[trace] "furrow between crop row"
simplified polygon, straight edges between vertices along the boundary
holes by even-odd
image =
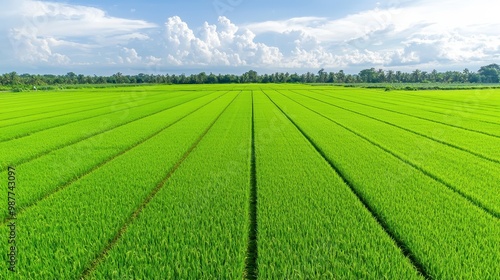
[[[325,115],[320,112],[297,101],[293,99],[286,95],[282,94],[284,96],[295,102],[305,108],[334,123],[339,126],[354,134],[360,138],[365,140],[380,149],[415,169],[429,177],[445,186],[463,197],[469,201],[472,205],[476,206],[493,217],[500,218],[500,213],[494,210],[488,205],[484,204],[481,200],[473,196],[454,186],[445,180],[434,174],[419,166],[413,162],[399,155],[399,154],[375,141],[365,136],[359,132]]]
[[[286,117],[300,132],[321,156],[329,165],[348,187],[357,198],[368,211],[376,222],[382,227],[385,232],[397,245],[400,251],[406,256],[413,266],[416,271],[426,279],[430,279],[429,276],[420,260],[412,253],[408,247],[392,230],[389,226],[379,215],[363,196],[346,176],[344,172],[335,165],[311,137],[271,98],[264,92],[263,92],[270,100]]]
[[[109,112],[109,110],[105,110],[105,112],[94,115],[86,116],[79,118],[67,121],[63,120],[59,123],[58,122],[38,125],[34,129],[33,124],[29,123],[26,125],[20,127],[22,128],[17,127],[14,131],[14,128],[8,128],[8,130],[0,136],[0,143],[18,139],[40,132],[47,130],[66,126],[74,123],[105,116],[111,114],[122,112],[126,112],[132,109],[139,109],[146,106],[153,104],[164,103],[168,104],[172,101],[179,99],[180,100],[185,99],[186,96],[180,96],[170,99],[160,100],[156,100],[142,104],[133,106],[126,105],[125,108],[116,110]],[[0,128],[0,133],[3,129],[5,128]],[[168,101],[166,102],[158,102],[160,101]]]
[[[470,154],[482,159],[490,161],[494,163],[500,164],[500,160],[488,156],[454,144],[436,138],[396,124],[378,118],[373,116],[369,115],[350,109],[328,102],[324,100],[313,97],[312,96],[296,92],[297,91],[291,91],[302,96],[310,98],[329,105],[352,113],[374,120],[397,128],[411,133],[428,139],[436,142],[450,147]]]
[[[24,137],[14,141],[19,141],[12,145],[12,141],[0,143],[0,148],[6,150],[0,157],[0,167],[4,169],[9,165],[17,166],[41,157],[61,148],[78,143],[87,139],[111,130],[124,126],[128,124],[160,113],[197,99],[202,97],[196,97],[196,98],[170,106],[166,108],[160,106],[158,111],[153,110],[145,114],[141,112],[138,113],[134,111],[135,116],[130,117],[132,114],[127,111],[127,117],[124,119],[124,115],[113,113],[114,116],[120,120],[114,122],[110,119],[103,119],[101,125],[96,127],[96,122],[88,123],[88,131],[77,130],[79,128],[76,122],[74,127],[67,127],[72,133],[76,132],[78,135],[62,135],[68,137],[65,139],[59,134],[50,129],[51,136],[57,138],[58,141],[48,142],[53,146],[45,145],[41,140],[49,141],[55,139],[44,139],[40,134],[48,131],[41,132],[28,136],[32,138]],[[36,147],[29,140],[35,141]]]
[[[386,111],[395,113],[401,115],[407,116],[418,119],[423,120],[434,123],[436,123],[456,128],[463,130],[477,133],[497,138],[500,138],[500,136],[498,135],[487,132],[460,126],[444,122],[423,117],[406,113],[390,109],[377,106],[360,102],[354,101],[336,96],[332,95],[326,95],[332,98],[349,102],[374,108]]]
[[[185,115],[169,123],[165,126],[151,134],[146,136],[138,141],[125,148],[117,153],[113,154],[86,170],[81,173],[71,174],[74,176],[68,180],[57,186],[45,193],[40,197],[33,200],[27,203],[23,203],[22,201],[18,201],[19,210],[16,212],[21,213],[34,206],[40,202],[52,196],[56,193],[66,188],[75,182],[92,173],[104,166],[118,157],[123,155],[166,130],[172,126],[193,114],[218,99],[224,95],[220,95],[214,99],[213,99],[199,107],[189,112]],[[3,220],[1,224],[4,224],[8,222],[7,213],[3,213]],[[17,168],[25,172],[21,167],[17,166]],[[25,192],[29,194],[29,190]],[[72,170],[71,173],[76,172]]]
[[[87,268],[85,268],[80,278],[81,279],[87,279],[93,272],[97,267],[105,258],[108,254],[111,249],[117,244],[119,240],[127,230],[128,227],[136,220],[138,216],[143,210],[163,187],[170,178],[191,153],[219,119],[222,115],[238,96],[237,94],[224,108],[195,141],[183,155],[175,164],[161,181],[156,186],[148,195],[140,205],[135,210],[129,217],[116,234],[113,238],[111,242],[107,244],[105,248],[90,264]]]
[[[252,121],[251,128],[251,159],[250,182],[249,220],[248,244],[245,263],[245,279],[256,280],[258,277],[258,217],[257,202],[258,196],[257,183],[256,166],[255,143],[255,124],[254,101],[254,91],[251,92],[252,111],[251,116]]]
[[[114,108],[120,105],[125,104],[130,104],[129,107],[130,108],[138,106],[133,104],[145,99],[146,97],[132,97],[124,98],[123,97],[118,101],[114,98],[106,98],[103,107],[96,104],[83,105],[83,104],[79,102],[77,107],[70,109],[58,110],[54,111],[54,110],[44,113],[35,113],[28,115],[20,117],[5,119],[0,119],[0,123],[10,120],[12,120],[6,124],[0,126],[0,129],[11,127],[17,125],[31,123],[38,121],[47,120],[65,116],[70,116],[76,114],[87,113],[91,111],[97,111],[104,108]],[[147,99],[152,99],[158,97],[169,99],[162,96],[162,93],[154,95],[148,95]],[[23,120],[18,122],[12,121],[21,118],[25,118],[28,120]],[[97,104],[103,104],[102,100]]]

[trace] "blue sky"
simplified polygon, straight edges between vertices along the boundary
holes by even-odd
[[[261,73],[280,71],[296,72],[317,71],[322,68],[328,71],[344,70],[354,74],[367,67],[409,71],[418,68],[424,70],[461,70],[468,68],[475,71],[482,65],[500,62],[500,19],[497,15],[498,5],[489,0],[434,0],[344,1],[312,0],[308,1],[218,0],[198,0],[192,1],[72,0],[0,0],[2,4],[0,34],[0,73],[15,71],[19,73],[51,73],[62,74],[72,71],[77,73],[107,75],[119,72],[128,74],[145,73],[196,73],[201,71],[219,73],[241,73],[253,69]]]

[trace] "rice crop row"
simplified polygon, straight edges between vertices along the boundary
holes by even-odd
[[[278,93],[269,93],[269,95],[325,154],[327,158],[339,171],[373,210],[391,233],[397,237],[421,266],[425,276],[437,279],[487,279],[500,274],[500,268],[496,265],[500,259],[500,229],[497,218],[489,215],[453,191],[357,135]]]
[[[4,93],[0,97],[0,143],[0,184],[7,187],[15,180],[15,204],[9,189],[0,192],[0,199],[10,204],[0,208],[0,234],[7,249],[7,237],[16,235],[16,273],[10,273],[7,250],[0,263],[0,279],[496,279],[500,273],[500,190],[500,145],[498,132],[500,91],[422,91],[415,93],[369,89],[283,84],[143,86],[49,92]],[[17,219],[10,220],[14,203]],[[17,233],[6,225],[16,222]],[[15,176],[6,169],[15,167]]]
[[[221,97],[224,93],[218,93],[214,95],[202,96],[155,114],[94,136],[72,145],[66,146],[60,149],[51,151],[48,155],[37,158],[32,161],[16,166],[20,175],[17,179],[19,185],[26,186],[18,190],[17,207],[21,210],[54,192],[68,186],[74,181],[118,156],[156,135],[172,125]],[[4,219],[8,214],[7,208],[0,210],[0,219]],[[0,199],[7,199],[7,193],[0,191]],[[5,172],[0,172],[2,180],[7,177]]]
[[[0,156],[0,167],[4,169],[7,165],[16,165],[33,159],[53,150],[73,144],[88,138],[151,115],[167,110],[169,108],[188,101],[195,97],[185,96],[173,101],[169,100],[157,102],[140,109],[136,108],[129,109],[126,107],[122,110],[118,109],[108,114],[84,120],[71,123],[67,125],[41,131],[29,135],[24,137],[5,142],[0,142],[0,150],[4,151]]]
[[[429,112],[425,112],[410,108],[403,111],[399,108],[393,106],[382,104],[378,104],[375,102],[357,101],[350,97],[334,95],[329,94],[331,97],[341,101],[346,101],[351,103],[391,112],[401,116],[407,116],[416,119],[433,123],[437,125],[442,125],[458,129],[464,133],[468,133],[472,132],[477,133],[474,135],[480,134],[497,138],[500,138],[500,133],[495,124],[491,124],[471,121],[465,122],[461,116],[448,116]],[[490,129],[495,126],[495,129]]]
[[[186,100],[187,96],[181,96],[183,95],[175,96],[176,95],[169,97],[149,98],[135,102],[128,102],[108,104],[100,108],[90,110],[86,110],[72,114],[64,114],[49,118],[36,118],[35,115],[33,120],[5,127],[0,128],[0,142],[8,141],[13,139],[17,139],[41,131],[54,128],[89,119],[94,119],[101,116],[105,117],[112,112],[123,112],[124,114],[128,111],[137,109],[154,103],[163,102],[167,100],[174,102],[178,100]]]
[[[130,225],[122,237],[89,278],[104,279],[208,279],[212,278],[225,279],[241,279],[244,273],[249,225],[247,221],[249,214],[248,208],[250,185],[251,124],[252,120],[250,92],[242,92],[227,109],[151,201],[134,223]]]
[[[114,237],[134,212],[150,194],[189,149],[203,131],[235,96],[234,92],[224,96],[172,126],[166,130],[73,183],[65,189],[18,215],[16,222],[25,231],[18,236],[18,250],[24,253],[19,255],[18,276],[25,279],[74,279],[84,271]],[[1,262],[0,267],[0,277],[6,279],[8,271],[5,267],[6,262]],[[2,227],[0,233],[5,234],[8,228]]]
[[[258,201],[258,266],[259,278],[266,279],[338,278],[343,279],[381,278],[398,279],[419,279],[418,272],[393,241],[356,196],[300,132],[273,104],[263,93],[259,92],[255,97],[255,136]]]
[[[376,120],[370,118],[365,115],[356,114],[341,107],[336,107],[329,103],[324,103],[319,100],[309,98],[303,95],[288,92],[284,95],[310,109],[317,112],[335,122],[348,128],[406,162],[428,174],[469,198],[495,216],[500,218],[500,194],[497,188],[500,177],[500,164],[489,161],[471,154],[437,142]],[[471,180],[475,182],[474,186],[470,184]],[[456,166],[462,167],[458,171]]]
[[[16,117],[11,113],[4,116],[0,122],[0,128],[4,129],[13,126],[38,121],[42,121],[54,119],[59,117],[72,116],[82,114],[87,117],[92,116],[92,112],[108,112],[124,107],[124,103],[130,107],[138,106],[152,100],[160,100],[178,96],[184,94],[179,92],[149,94],[145,92],[142,93],[122,93],[119,95],[107,95],[97,100],[90,100],[84,99],[77,103],[70,106],[68,104],[54,105],[43,107],[38,110],[28,109],[24,109],[25,115]],[[50,101],[44,101],[45,104]],[[25,113],[29,111],[29,115]]]
[[[322,94],[310,93],[309,92],[300,94],[316,98],[335,106],[350,110],[367,115],[371,117],[412,131],[421,135],[424,135],[430,138],[441,141],[454,146],[462,148],[464,150],[471,151],[484,157],[500,163],[500,150],[492,148],[500,145],[500,138],[441,124],[442,123],[431,122],[403,114],[397,112],[398,108],[396,107],[389,111],[371,106],[362,104],[358,102],[352,102],[346,99],[344,100],[332,95],[326,96]],[[447,116],[441,116],[439,120],[446,120]]]

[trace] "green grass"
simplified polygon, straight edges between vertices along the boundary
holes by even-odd
[[[432,83],[427,83],[355,83],[345,84],[341,83],[329,84],[310,84],[313,86],[341,86],[349,88],[362,88],[383,89],[384,91],[399,90],[411,91],[430,90],[444,90],[448,91],[453,90],[460,90],[483,89],[496,89],[500,88],[500,84],[486,84],[464,83]]]
[[[20,210],[59,189],[66,187],[77,179],[107,163],[111,160],[161,132],[190,114],[195,112],[208,104],[222,93],[200,97],[196,99],[192,98],[186,102],[154,115],[143,118],[127,125],[116,128],[83,140],[73,145],[66,146],[52,151],[46,156],[39,157],[26,163],[15,166],[19,173],[23,175],[18,178],[18,184],[27,186],[18,190],[19,198],[17,204]],[[2,219],[7,216],[7,209],[0,209]],[[7,193],[1,192],[0,198],[7,199]],[[34,179],[37,184],[33,184]]]
[[[498,274],[499,268],[495,264],[499,259],[500,240],[498,219],[490,215],[456,192],[404,162],[348,129],[290,100],[278,93],[270,94],[297,123],[316,145],[320,147],[330,162],[339,170],[360,196],[364,198],[374,214],[382,221],[388,231],[400,241],[403,247],[409,250],[428,276],[439,279],[466,278],[486,278]]]
[[[500,161],[500,150],[491,148],[500,145],[500,131],[497,129],[500,124],[480,122],[471,119],[466,115],[462,113],[452,116],[445,114],[449,110],[444,110],[439,113],[429,113],[414,109],[410,109],[397,104],[391,106],[387,105],[379,106],[376,101],[366,101],[360,96],[357,100],[352,97],[346,97],[343,95],[330,96],[324,100],[342,108],[348,108],[370,116],[411,130],[426,136],[443,141],[447,143],[480,155],[494,161]],[[452,111],[456,112],[465,112],[459,108]]]
[[[246,255],[248,224],[247,220],[248,212],[246,205],[249,200],[250,179],[251,97],[250,92],[242,92],[207,132],[182,164],[169,179],[133,225],[128,230],[118,244],[111,250],[91,278],[102,279],[130,278],[137,279],[201,279],[216,276],[221,279],[240,279],[244,273],[244,262]]]
[[[223,96],[133,149],[114,159],[104,166],[74,182],[62,191],[58,192],[21,213],[16,221],[20,228],[29,225],[29,231],[19,234],[19,252],[31,252],[31,254],[19,254],[19,265],[20,277],[42,279],[52,278],[70,279],[82,274],[84,270],[101,252],[139,206],[176,165],[179,160],[206,127],[215,119],[214,115],[218,112],[234,98],[234,94]],[[5,279],[9,273],[3,265],[0,270]],[[8,229],[3,226],[1,233],[6,234]]]
[[[127,111],[134,110],[142,106],[154,105],[156,103],[171,99],[173,101],[182,100],[186,100],[191,94],[174,93],[165,98],[165,94],[159,94],[159,97],[151,96],[138,98],[134,98],[127,95],[120,97],[118,100],[116,95],[109,100],[100,100],[89,105],[78,107],[68,110],[58,110],[56,109],[64,106],[58,105],[49,113],[33,113],[27,116],[7,120],[12,124],[4,124],[0,129],[0,141],[4,141],[23,137],[40,131],[58,127],[87,119],[94,119],[101,116],[106,117],[110,112],[117,111],[123,112],[123,115],[127,114]]]
[[[9,228],[7,203],[0,207],[0,235],[5,253],[0,264],[0,279],[119,279],[443,279],[495,279],[500,273],[500,188],[500,89],[425,90],[413,91],[315,85],[250,84],[246,85],[197,85],[76,88],[53,91],[7,92],[0,94],[0,184],[7,186],[7,166],[16,166],[17,244],[17,273],[9,273],[7,260]],[[0,200],[7,201],[8,190],[5,186],[0,193]]]
[[[264,279],[278,279],[326,278],[377,279],[385,278],[394,279],[418,279],[418,275],[410,262],[358,199],[339,175],[328,164],[301,133],[273,103],[260,91],[255,97],[256,156],[258,195],[258,223],[259,227],[258,244],[259,257],[258,261],[259,275]]]
[[[466,148],[457,149],[454,142],[445,142],[458,138],[462,134],[456,133],[455,128],[449,128],[445,127],[434,135],[430,134],[435,130],[437,125],[416,121],[409,124],[401,124],[402,118],[381,118],[382,113],[367,114],[369,109],[359,108],[350,104],[330,100],[326,98],[318,99],[316,95],[302,94],[288,92],[285,96],[306,106],[350,129],[357,134],[365,138],[409,164],[442,182],[457,191],[472,199],[497,217],[500,217],[500,193],[496,188],[500,179],[497,165],[491,163],[493,162],[500,163],[500,157],[493,148],[500,145],[500,140],[493,137],[486,136],[482,147],[476,147],[472,145],[461,145]],[[481,134],[474,136],[469,143],[483,139]],[[484,155],[473,151],[485,148]],[[461,166],[460,170],[456,170],[456,166]],[[469,184],[472,180],[475,184]],[[446,162],[451,164],[442,164]]]

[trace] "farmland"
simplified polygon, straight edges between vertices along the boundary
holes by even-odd
[[[242,279],[499,279],[500,269],[500,89],[489,89],[409,91],[323,86],[266,84],[233,84],[229,85],[195,85],[147,86],[12,93],[0,93],[0,201],[2,256],[0,279]],[[13,244],[8,244],[12,222],[15,226]]]

